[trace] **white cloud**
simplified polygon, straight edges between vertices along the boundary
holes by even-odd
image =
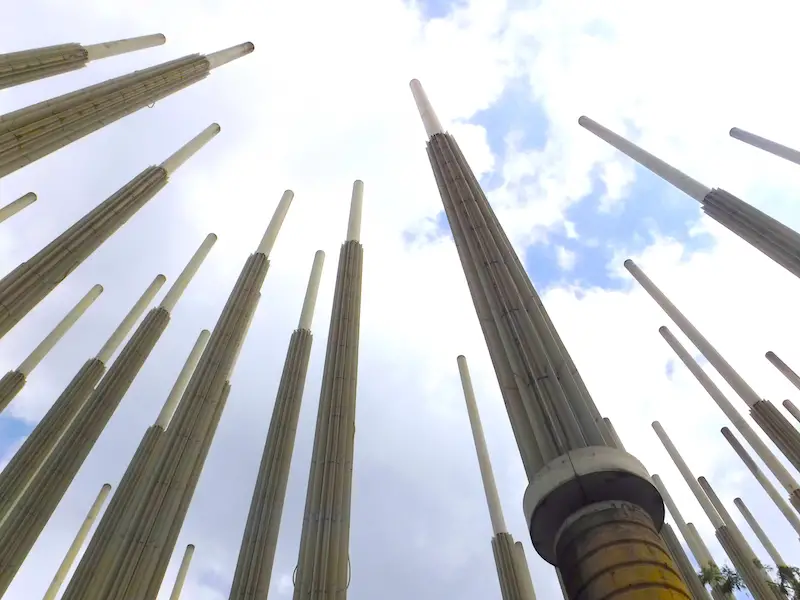
[[[577,253],[561,246],[556,246],[556,257],[558,265],[563,271],[571,271],[575,266],[577,259]]]
[[[161,593],[170,588],[185,543],[198,544],[185,595],[203,600],[226,598],[288,336],[295,323],[314,249],[329,253],[315,325],[316,339],[273,580],[275,597],[286,597],[296,553],[333,281],[352,179],[365,180],[364,241],[366,252],[352,543],[352,599],[459,596],[469,599],[498,594],[489,542],[490,531],[455,366],[456,354],[468,356],[510,529],[526,546],[540,597],[558,597],[552,572],[531,550],[520,510],[525,479],[453,245],[446,239],[408,245],[402,232],[428,230],[441,207],[424,150],[424,136],[406,82],[419,76],[442,120],[455,133],[477,172],[499,171],[505,181],[491,199],[519,248],[556,226],[577,237],[563,211],[592,191],[596,172],[605,183],[608,202],[655,202],[628,196],[635,170],[629,162],[575,124],[583,112],[631,137],[710,185],[723,184],[790,223],[800,223],[790,206],[791,191],[800,191],[800,172],[726,137],[734,124],[791,144],[800,138],[800,127],[788,118],[796,104],[791,59],[796,53],[791,3],[772,0],[758,10],[784,16],[761,23],[743,7],[681,1],[656,5],[620,0],[610,3],[570,0],[507,3],[473,0],[446,19],[424,25],[413,5],[402,2],[211,2],[187,4],[179,0],[113,6],[96,0],[66,7],[42,0],[34,8],[52,18],[30,25],[28,10],[0,24],[7,45],[21,48],[75,40],[87,43],[163,30],[170,40],[164,47],[91,65],[79,72],[3,93],[2,112],[111,76],[189,52],[214,50],[252,38],[257,52],[210,75],[209,79],[0,181],[3,200],[35,188],[41,200],[4,225],[2,267],[8,271],[142,168],[160,160],[213,119],[222,123],[222,134],[177,173],[167,188],[3,341],[0,358],[9,368],[59,311],[97,280],[107,287],[80,339],[58,347],[10,410],[27,418],[37,414],[99,345],[157,271],[174,278],[205,233],[214,229],[221,239],[177,310],[169,329],[99,442],[6,597],[13,600],[40,596],[79,523],[102,482],[119,478],[144,429],[153,419],[199,329],[212,325],[247,253],[252,250],[285,186],[297,193],[275,251],[263,298],[235,376],[233,391]],[[601,409],[611,417],[630,450],[663,476],[686,513],[708,534],[708,525],[646,425],[659,417],[697,474],[707,474],[726,501],[735,494],[743,471],[716,431],[722,423],[719,412],[680,365],[666,378],[670,351],[655,329],[667,320],[641,291],[560,288],[547,291],[544,300]],[[716,247],[688,257],[679,242],[660,239],[636,260],[762,394],[777,401],[793,392],[761,356],[769,347],[796,366],[795,280],[713,223]],[[506,161],[498,165],[481,128],[464,122],[497,100],[509,79],[525,75],[549,121],[547,144],[536,151],[511,144]],[[786,555],[798,562],[780,519],[751,482],[742,493]]]

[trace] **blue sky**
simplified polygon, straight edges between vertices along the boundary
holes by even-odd
[[[594,0],[515,0],[506,4],[490,0],[423,3],[425,22],[401,0],[306,0],[291,2],[161,0],[157,12],[135,5],[83,0],[67,8],[55,0],[34,0],[0,23],[0,31],[15,49],[73,41],[89,43],[164,30],[168,44],[0,94],[1,112],[189,53],[219,49],[251,39],[256,52],[215,72],[206,80],[102,130],[0,181],[2,200],[34,189],[41,200],[3,226],[3,267],[10,270],[147,165],[159,161],[213,120],[222,124],[222,133],[177,173],[160,195],[72,275],[0,344],[4,368],[12,368],[71,300],[99,281],[107,290],[91,313],[34,373],[23,395],[0,419],[0,453],[31,428],[9,414],[37,419],[158,271],[172,280],[209,230],[221,238],[174,314],[173,321],[79,473],[9,591],[8,600],[42,597],[45,573],[54,572],[102,482],[115,484],[158,409],[200,328],[212,328],[243,261],[259,238],[283,189],[295,189],[295,202],[277,242],[261,305],[237,367],[231,396],[173,556],[161,600],[166,598],[185,544],[198,545],[184,595],[195,600],[226,600],[289,334],[295,326],[313,252],[321,247],[328,255],[314,327],[316,337],[299,427],[270,599],[287,600],[296,559],[333,284],[353,178],[365,180],[365,271],[351,547],[353,577],[349,600],[457,597],[478,600],[499,594],[489,541],[491,532],[454,357],[468,356],[509,531],[525,545],[539,597],[558,598],[552,570],[531,549],[520,504],[526,481],[512,433],[424,152],[424,134],[406,83],[420,77],[443,121],[456,125],[460,116],[485,129],[488,149],[478,136],[456,134],[469,157],[494,155],[494,169],[481,180],[489,195],[534,183],[542,161],[554,174],[539,203],[554,212],[567,181],[590,182],[588,195],[564,210],[575,239],[559,219],[539,242],[524,249],[524,262],[599,408],[613,420],[628,449],[659,475],[720,558],[709,524],[647,426],[659,418],[698,475],[709,474],[725,502],[742,493],[784,552],[797,542],[718,436],[724,419],[656,332],[666,317],[629,279],[609,276],[609,261],[629,253],[766,398],[795,397],[762,356],[770,348],[791,364],[800,365],[795,281],[729,234],[689,238],[689,227],[700,215],[699,206],[642,169],[611,212],[600,212],[603,168],[621,160],[576,125],[581,113],[607,124],[633,123],[651,151],[679,157],[682,167],[707,183],[727,186],[783,220],[797,219],[794,200],[800,193],[800,177],[725,137],[734,124],[800,141],[800,126],[790,118],[800,97],[788,73],[799,50],[789,0],[764,0],[780,18],[759,27],[745,10],[720,0],[657,0],[658,11],[635,0],[614,0],[613,9]],[[446,243],[421,243],[410,234],[416,223],[439,212],[426,234]],[[516,238],[541,222],[523,209],[511,223]],[[575,252],[574,269],[559,270],[558,253]],[[540,163],[519,152],[542,150],[554,140]],[[674,43],[675,31],[708,47]],[[503,166],[514,164],[516,181],[504,181]],[[727,95],[689,94],[685,89],[715,89]],[[516,155],[504,143],[511,132],[517,137]],[[30,14],[51,14],[47,23],[32,22]],[[726,38],[759,40],[743,48]],[[472,7],[451,20],[454,5]],[[770,111],[763,110],[764,89],[770,90]],[[725,87],[746,79],[747,89]]]

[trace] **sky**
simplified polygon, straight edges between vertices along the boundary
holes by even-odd
[[[351,534],[351,600],[459,597],[468,600],[500,597],[490,542],[491,530],[457,370],[456,355],[468,358],[509,532],[524,544],[539,598],[560,597],[553,571],[531,548],[522,511],[525,476],[425,152],[425,134],[407,84],[419,77],[445,127],[457,137],[602,413],[613,421],[628,450],[664,479],[687,519],[696,523],[719,563],[725,560],[709,523],[649,426],[659,419],[697,476],[705,475],[733,514],[732,498],[741,495],[790,564],[800,564],[797,538],[721,437],[724,417],[659,336],[658,327],[666,324],[694,354],[698,353],[621,266],[632,257],[761,395],[777,404],[798,394],[763,357],[769,349],[800,370],[795,278],[700,212],[698,204],[634,164],[576,124],[583,113],[626,136],[709,186],[721,186],[796,229],[800,222],[793,200],[800,191],[800,168],[729,138],[733,125],[799,148],[800,123],[793,119],[800,93],[792,76],[800,43],[793,31],[800,9],[788,0],[765,0],[759,3],[611,0],[425,0],[257,2],[253,0],[150,0],[134,3],[32,1],[8,7],[0,26],[4,52],[68,42],[92,43],[158,32],[168,36],[164,46],[92,63],[86,69],[0,92],[0,114],[161,61],[253,41],[255,53],[214,71],[207,79],[0,180],[0,204],[35,190],[40,200],[0,226],[0,270],[7,273],[150,164],[156,164],[213,121],[222,133],[174,174],[168,186],[0,342],[0,371],[11,370],[95,282],[106,291],[34,373],[18,398],[0,415],[0,460],[5,463],[84,361],[94,354],[156,273],[172,281],[209,231],[220,239],[174,312],[171,322],[4,597],[19,600],[41,597],[102,483],[116,485],[146,428],[153,422],[201,328],[212,328],[248,254],[254,250],[284,188],[297,194],[275,246],[261,301],[232,380],[232,391],[159,596],[167,600],[186,543],[197,546],[183,596],[199,600],[226,600],[289,337],[295,327],[315,250],[328,254],[313,329],[315,337],[269,597],[291,598],[338,250],[345,234],[352,181],[365,181],[362,239],[365,253]],[[746,405],[706,366],[707,371],[743,414]],[[768,563],[764,550],[743,526],[757,554]]]

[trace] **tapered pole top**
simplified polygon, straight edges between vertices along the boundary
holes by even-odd
[[[278,204],[271,220],[256,251],[269,257],[279,232],[293,200],[294,194],[292,190],[285,190]]]
[[[347,241],[360,241],[363,201],[363,193],[364,185],[362,180],[356,180],[353,184],[347,234]]]
[[[697,181],[636,145],[587,117],[582,115],[578,121],[580,125],[635,161],[699,202],[703,201],[712,189]]]
[[[409,84],[426,131],[429,138],[434,136],[435,134],[444,133],[444,129],[435,112],[420,82],[416,79],[412,79]]]
[[[31,353],[20,365],[17,370],[27,377],[32,371],[36,367],[86,311],[103,292],[103,286],[98,284],[92,287],[87,293],[67,314],[56,326],[51,332]]]
[[[37,200],[37,195],[32,192],[28,192],[16,200],[3,207],[0,208],[0,224],[6,220],[32,204]]]
[[[122,54],[162,45],[166,42],[166,37],[161,33],[124,39],[96,44],[83,46],[88,55],[87,61],[97,60]]]
[[[222,130],[218,123],[213,123],[179,149],[163,162],[159,165],[166,171],[168,176],[171,175],[182,165],[206,144]]]
[[[210,70],[224,65],[253,52],[255,48],[254,44],[251,42],[247,42],[222,50],[206,55],[206,59],[208,60]]]
[[[310,276],[301,312],[298,329],[310,330],[319,289],[325,257],[324,251],[318,250],[315,255]]]
[[[161,302],[160,307],[171,312],[203,262],[208,255],[211,249],[217,240],[216,234],[210,233],[206,237],[187,265],[175,281]]]

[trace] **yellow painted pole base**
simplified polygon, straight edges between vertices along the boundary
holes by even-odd
[[[569,600],[693,600],[649,515],[636,505],[620,502],[611,502],[589,506],[584,512],[562,530],[556,548],[558,566],[561,571]]]

